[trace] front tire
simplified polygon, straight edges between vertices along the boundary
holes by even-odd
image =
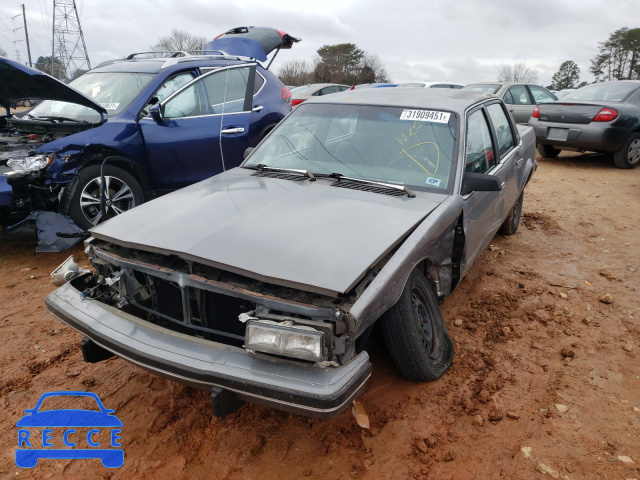
[[[381,320],[381,329],[390,355],[399,371],[405,378],[415,381],[430,381],[440,378],[451,366],[453,355],[453,343],[448,333],[434,292],[427,278],[419,270],[413,270],[397,303],[386,312]]]
[[[562,151],[550,145],[547,145],[538,143],[536,148],[538,152],[542,157],[547,158],[556,158],[559,154]]]
[[[625,143],[622,149],[614,153],[614,161],[617,168],[628,169],[634,168],[640,164],[640,133],[632,133]]]
[[[134,176],[122,168],[110,165],[104,165],[104,171],[105,183],[107,188],[106,195],[106,215],[103,216],[101,209],[100,192],[101,165],[91,165],[82,169],[76,177],[75,184],[69,191],[70,197],[66,199],[63,208],[80,228],[87,230],[95,226],[105,220],[111,218],[144,202],[144,197],[142,189]]]

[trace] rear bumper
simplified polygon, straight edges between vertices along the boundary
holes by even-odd
[[[542,122],[533,118],[529,121],[528,125],[533,127],[535,131],[537,142],[546,145],[550,145],[559,149],[568,149],[587,150],[603,152],[617,152],[623,147],[633,129],[618,127],[604,123],[593,122],[588,124],[573,124],[550,122]],[[566,140],[555,137],[551,129],[559,129],[555,131],[566,131]]]
[[[47,308],[53,315],[103,348],[147,370],[175,381],[200,389],[210,391],[215,387],[230,391],[243,400],[269,406],[294,413],[321,418],[332,418],[342,412],[361,392],[372,371],[367,352],[361,352],[347,364],[339,367],[319,368],[293,361],[282,360],[258,354],[251,354],[242,349],[208,341],[164,329],[97,301],[84,300],[70,282],[50,294],[46,299]]]

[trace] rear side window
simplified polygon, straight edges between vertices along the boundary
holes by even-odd
[[[511,103],[517,105],[530,105],[531,103],[526,87],[523,85],[515,85],[510,88],[509,92],[511,95],[511,102],[504,101],[507,103]]]
[[[260,73],[256,72],[254,84],[253,93],[254,95],[257,94],[264,84],[265,83],[265,79],[264,78]]]
[[[556,99],[552,94],[545,89],[541,87],[533,85],[529,85],[529,89],[534,99],[534,103],[538,104],[542,103],[546,103],[555,101]]]
[[[222,113],[229,113],[240,112],[243,110],[249,74],[249,67],[241,67],[218,71],[203,78],[203,85],[205,90],[209,105],[213,110],[213,114]]]
[[[476,173],[484,173],[491,169],[496,163],[489,127],[482,110],[475,110],[468,118],[467,125],[466,160],[465,171]]]
[[[487,111],[495,132],[498,145],[498,150],[500,158],[503,158],[515,145],[515,141],[512,129],[506,113],[500,104],[495,103],[487,106]]]

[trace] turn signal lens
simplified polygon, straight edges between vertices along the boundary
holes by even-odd
[[[598,122],[608,122],[613,120],[618,117],[618,113],[616,109],[610,108],[604,107],[606,108],[602,108],[594,118],[593,121]]]
[[[292,102],[292,106],[295,106],[300,104],[304,102],[304,99],[293,99]]]

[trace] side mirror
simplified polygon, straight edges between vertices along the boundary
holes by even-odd
[[[243,159],[246,159],[252,152],[255,148],[256,147],[250,147],[246,148],[243,155]]]
[[[495,176],[479,173],[467,172],[464,174],[461,191],[461,195],[466,195],[475,191],[501,191],[502,189],[499,179]]]
[[[160,110],[159,105],[154,105],[150,107],[150,114],[154,121],[159,124],[162,122],[162,115]]]

